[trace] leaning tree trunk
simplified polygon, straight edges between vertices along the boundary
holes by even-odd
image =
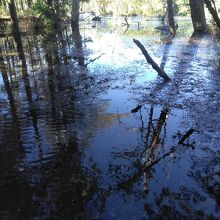
[[[139,48],[145,57],[148,63],[151,64],[151,65],[153,68],[154,69],[157,71],[159,76],[162,77],[165,81],[169,81],[171,80],[169,76],[167,75],[163,69],[158,66],[148,53],[144,46],[140,43],[141,42],[135,39],[133,39],[133,41]]]
[[[206,31],[207,27],[205,16],[204,7],[204,0],[189,0],[191,12],[191,16],[194,29],[195,32],[202,32]]]
[[[173,0],[167,0],[167,4],[168,20],[170,34],[174,36],[176,33],[176,31],[174,17],[173,4]]]
[[[217,10],[215,4],[215,2],[210,0],[204,0],[204,2],[209,11],[213,18],[215,22],[219,29],[220,29],[220,21]]]
[[[79,14],[80,4],[80,0],[72,0],[72,4],[71,21],[71,25],[73,36],[75,43],[76,48],[80,48],[82,47],[81,34],[80,36],[79,25]]]

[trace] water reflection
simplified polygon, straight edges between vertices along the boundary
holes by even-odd
[[[188,124],[184,110],[170,108],[166,106],[162,107],[144,103],[139,112],[131,113],[131,109],[137,104],[134,98],[131,88],[140,76],[135,72],[135,68],[144,70],[143,63],[138,61],[142,55],[136,54],[137,50],[132,48],[131,38],[136,34],[147,42],[155,43],[154,35],[155,31],[153,27],[146,30],[136,30],[132,23],[125,35],[117,33],[116,44],[119,48],[114,49],[111,44],[103,40],[113,35],[104,32],[101,28],[95,32],[98,39],[103,35],[102,44],[106,43],[105,52],[114,50],[113,55],[105,54],[87,65],[86,61],[90,53],[95,51],[95,43],[87,42],[76,33],[71,39],[68,31],[61,29],[61,33],[53,33],[49,32],[39,35],[20,36],[20,39],[6,38],[1,38],[0,67],[2,81],[0,85],[1,92],[0,101],[1,106],[0,111],[0,174],[1,178],[0,185],[0,218],[5,219],[32,219],[38,217],[42,219],[102,219],[129,218],[135,215],[138,219],[145,218],[160,218],[166,214],[169,218],[188,216],[198,218],[202,216],[210,217],[212,212],[214,217],[218,214],[216,207],[218,203],[218,171],[217,161],[210,165],[211,159],[207,160],[207,164],[199,164],[200,150],[197,143],[200,133],[193,130],[191,118]],[[179,63],[179,68],[185,71],[190,67],[188,62],[194,57],[198,47],[190,47],[184,49],[192,51],[185,63],[184,59],[185,51]],[[162,60],[162,64],[169,68],[169,62],[166,58],[168,54],[172,53],[175,46],[166,44]],[[157,33],[156,40],[164,43],[164,37],[161,33]],[[121,48],[133,53],[131,65],[130,53],[124,54]],[[113,62],[114,68],[110,68],[107,62]],[[207,167],[202,176],[199,170]],[[121,61],[127,56],[126,63]],[[155,48],[160,48],[160,44],[156,44]],[[178,34],[173,41],[178,40]],[[218,159],[212,154],[211,158]],[[144,93],[141,89],[137,93]]]

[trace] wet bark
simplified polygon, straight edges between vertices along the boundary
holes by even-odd
[[[176,30],[174,18],[173,2],[173,0],[167,0],[167,4],[168,20],[170,34],[174,36],[176,34]]]
[[[204,5],[204,1],[202,0],[190,0],[189,3],[190,3],[191,15],[193,25],[195,33],[196,32],[205,32],[207,28],[206,20],[205,18]]]
[[[213,18],[215,22],[219,29],[220,29],[220,21],[217,10],[216,9],[216,5],[215,7],[214,1],[206,0],[204,0],[204,2],[209,11]]]
[[[133,38],[133,42],[139,47],[146,59],[148,63],[152,65],[153,69],[155,69],[158,73],[158,75],[164,79],[166,81],[172,80],[170,78],[165,72],[162,68],[160,68],[150,56],[145,48],[138,40],[134,39]]]

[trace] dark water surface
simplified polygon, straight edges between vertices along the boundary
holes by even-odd
[[[76,51],[68,28],[60,35],[47,32],[40,35],[29,34],[22,37],[24,53],[18,51],[16,43],[12,37],[0,38],[0,186],[0,219],[182,219],[218,219],[220,215],[220,78],[218,67],[219,49],[220,42],[210,35],[193,37],[191,23],[186,19],[178,19],[179,27],[177,35],[173,40],[167,40],[167,32],[153,29],[161,24],[156,20],[148,21],[144,18],[129,18],[130,26],[127,31],[122,19],[114,19],[107,17],[100,23],[95,23],[96,27],[91,28],[91,23],[84,22],[81,29],[83,48]],[[142,54],[132,41],[134,37],[143,43],[157,63],[161,65],[173,80],[165,85],[153,69],[146,62]],[[143,106],[136,113],[130,111],[139,105]],[[137,21],[140,21],[140,30],[137,29]]]

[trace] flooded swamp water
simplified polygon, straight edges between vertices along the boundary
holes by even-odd
[[[61,36],[53,33],[33,34],[22,36],[23,49],[18,53],[16,43],[12,37],[1,38],[0,77],[0,219],[184,219],[219,219],[220,215],[220,85],[219,65],[220,41],[210,35],[193,37],[190,19],[178,19],[179,26],[176,37],[167,41],[167,32],[154,29],[161,25],[159,20],[135,17],[129,19],[130,27],[121,24],[123,20],[106,17],[101,22],[92,24],[84,22],[81,28],[83,46],[82,50],[75,50],[68,27]],[[133,38],[140,40],[157,63],[163,67],[172,80],[165,84],[145,60],[141,52],[133,42]]]

